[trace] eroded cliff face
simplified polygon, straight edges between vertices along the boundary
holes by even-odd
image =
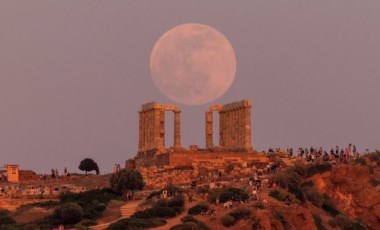
[[[327,172],[323,174],[318,174],[313,176],[312,180],[316,189],[322,193],[326,193],[340,211],[342,211],[352,218],[360,220],[365,223],[370,227],[376,229],[380,229],[380,186],[376,186],[371,183],[371,179],[375,178],[379,178],[380,173],[378,168],[374,168],[374,173],[370,174],[369,166],[362,166],[342,165],[333,168],[332,172]]]

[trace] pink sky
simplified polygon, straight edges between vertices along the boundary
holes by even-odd
[[[62,172],[66,165],[70,171],[78,171],[79,161],[86,157],[92,157],[98,163],[102,172],[110,172],[114,163],[124,164],[125,160],[135,155],[137,150],[138,124],[138,110],[142,104],[153,100],[162,103],[173,103],[159,92],[150,77],[149,64],[150,53],[156,40],[167,30],[181,23],[200,23],[214,27],[228,38],[235,50],[237,61],[237,74],[234,82],[226,94],[213,103],[226,103],[250,97],[252,103],[253,145],[259,150],[275,147],[321,146],[327,148],[346,145],[351,142],[361,151],[366,147],[373,149],[379,148],[380,119],[380,29],[380,1],[337,0],[305,1],[175,1],[97,1],[57,1],[43,0],[23,1],[3,0],[0,4],[0,163],[20,163],[20,167],[48,173],[51,168],[57,168]],[[205,147],[204,128],[204,113],[210,104],[200,106],[179,106],[182,110],[182,142],[185,147],[192,143]],[[167,137],[168,145],[173,144],[171,126]],[[173,116],[168,113],[168,124],[172,122]]]

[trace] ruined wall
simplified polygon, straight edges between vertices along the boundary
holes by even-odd
[[[209,164],[217,166],[226,164],[231,163],[246,163],[255,162],[268,163],[269,161],[266,155],[255,152],[220,152],[198,151],[193,152],[189,151],[178,151],[169,154],[169,164],[172,166],[188,165],[199,164]]]

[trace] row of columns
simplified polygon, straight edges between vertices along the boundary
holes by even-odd
[[[169,111],[164,108],[167,106],[156,103],[149,103],[144,105],[143,104],[141,111],[139,111],[139,143],[138,148],[140,152],[146,151],[148,150],[165,148],[165,111]],[[174,148],[181,148],[180,123],[180,110],[176,109],[177,108],[169,110],[174,112]]]
[[[242,101],[221,106],[218,106],[219,116],[219,146],[229,149],[236,149],[240,148],[247,149],[252,149],[251,140],[251,113],[250,115],[251,104],[249,100]],[[213,118],[214,106],[212,106],[209,111],[206,112],[206,148],[214,148],[213,137]]]

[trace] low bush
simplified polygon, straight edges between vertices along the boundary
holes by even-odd
[[[322,173],[333,170],[331,164],[325,163],[313,163],[311,164],[296,164],[293,169],[298,174],[303,177],[311,177],[316,174],[321,173]]]
[[[366,230],[367,228],[358,222],[356,221],[352,221],[347,217],[341,214],[340,214],[338,215],[337,215],[332,219],[328,221],[329,225],[333,227],[334,228],[338,227],[342,229],[343,230]]]
[[[187,215],[183,217],[182,216],[181,221],[185,223],[186,222],[194,222],[198,221],[196,218],[191,215]]]
[[[111,224],[107,229],[108,230],[112,230],[131,229],[148,229],[158,227],[166,224],[167,223],[165,219],[159,218],[144,219],[134,218],[125,218],[127,219],[123,219]]]
[[[166,207],[157,206],[150,208],[140,211],[138,211],[131,216],[134,218],[138,218],[143,219],[159,217],[160,218],[167,218],[176,216],[178,214],[176,209],[173,207]]]
[[[380,151],[378,150],[376,150],[376,151],[372,153],[367,155],[367,157],[369,157],[371,161],[372,161],[376,162],[379,167],[380,165]]]
[[[183,195],[176,195],[178,196],[171,197],[168,201],[167,206],[170,207],[183,207],[185,202],[184,199]]]
[[[1,230],[2,228],[1,226],[7,224],[11,224],[15,223],[15,220],[14,219],[10,217],[10,212],[8,210],[4,209],[0,209],[0,228]]]
[[[188,223],[179,224],[174,226],[169,229],[172,230],[192,230],[197,229],[197,230],[199,229],[197,225],[197,223],[193,222],[186,222]]]
[[[82,217],[83,211],[82,207],[75,203],[70,202],[62,205],[57,208],[54,213],[52,217],[53,219],[53,223],[62,224],[74,224],[79,223]]]
[[[325,197],[320,193],[317,191],[312,187],[304,187],[304,189],[303,190],[307,200],[309,200],[314,206],[321,208],[325,201]]]
[[[204,203],[200,203],[196,205],[190,208],[189,207],[188,214],[193,215],[197,215],[202,213],[202,212],[207,210],[209,206],[208,204]]]
[[[370,166],[368,167],[370,175],[374,175],[374,171],[373,167]]]
[[[285,229],[291,229],[290,223],[289,222],[285,215],[280,211],[276,211],[275,209],[274,213],[274,217],[280,221],[284,228]]]
[[[379,180],[375,178],[371,178],[370,182],[372,185],[372,186],[376,187],[380,185],[380,180]]]
[[[66,193],[60,195],[60,201],[63,205],[63,203],[73,202],[79,204],[83,209],[83,218],[90,219],[94,220],[102,216],[102,214],[105,209],[107,204],[112,200],[118,200],[123,199],[115,193],[112,189],[96,189],[94,190],[90,190],[85,192],[77,193]]]
[[[297,198],[299,200],[304,203],[305,198],[301,190],[301,186],[302,178],[297,174],[295,169],[293,168],[294,169],[289,169],[274,176],[273,175],[273,180],[277,182],[279,186],[285,189],[288,189],[290,193],[293,193]]]
[[[363,166],[366,165],[366,161],[365,161],[364,157],[360,157],[360,158],[355,159],[354,164],[358,164]]]
[[[220,197],[221,192],[222,194],[223,189],[221,188],[215,188],[211,190],[210,190],[208,194],[208,200],[209,202],[214,204],[216,203],[216,199],[219,199]]]
[[[320,217],[321,216],[319,216],[315,214],[311,215],[313,216],[314,222],[318,230],[325,230],[327,229],[323,226],[322,221]]]
[[[181,220],[183,223],[184,224],[177,225],[171,228],[171,230],[187,230],[187,229],[191,230],[195,229],[200,230],[211,230],[211,228],[209,227],[204,223],[198,220],[191,215],[186,215],[185,217],[181,218]]]
[[[271,190],[270,191],[268,195],[280,201],[285,201],[287,197],[289,199],[290,203],[295,204],[295,203],[299,203],[293,194],[290,193],[283,189],[279,188]]]
[[[223,216],[221,220],[222,223],[224,225],[222,226],[229,227],[235,224],[236,223],[236,219],[233,217],[227,214],[228,215]]]
[[[336,207],[335,206],[328,197],[327,195],[324,195],[324,201],[321,207],[328,213],[332,216],[336,216],[341,213],[336,209]]]
[[[229,215],[235,218],[236,222],[237,221],[241,219],[248,219],[250,217],[251,213],[251,211],[245,208],[238,208],[232,211],[227,215]]]
[[[220,202],[225,202],[229,200],[237,201],[239,200],[244,201],[248,199],[249,197],[249,195],[243,190],[238,188],[230,187],[222,190],[222,191],[220,194]]]
[[[98,224],[96,221],[92,220],[83,220],[81,223],[82,225],[87,226],[93,226]]]
[[[263,202],[261,201],[256,201],[253,205],[254,208],[259,209],[265,209],[265,206]]]

